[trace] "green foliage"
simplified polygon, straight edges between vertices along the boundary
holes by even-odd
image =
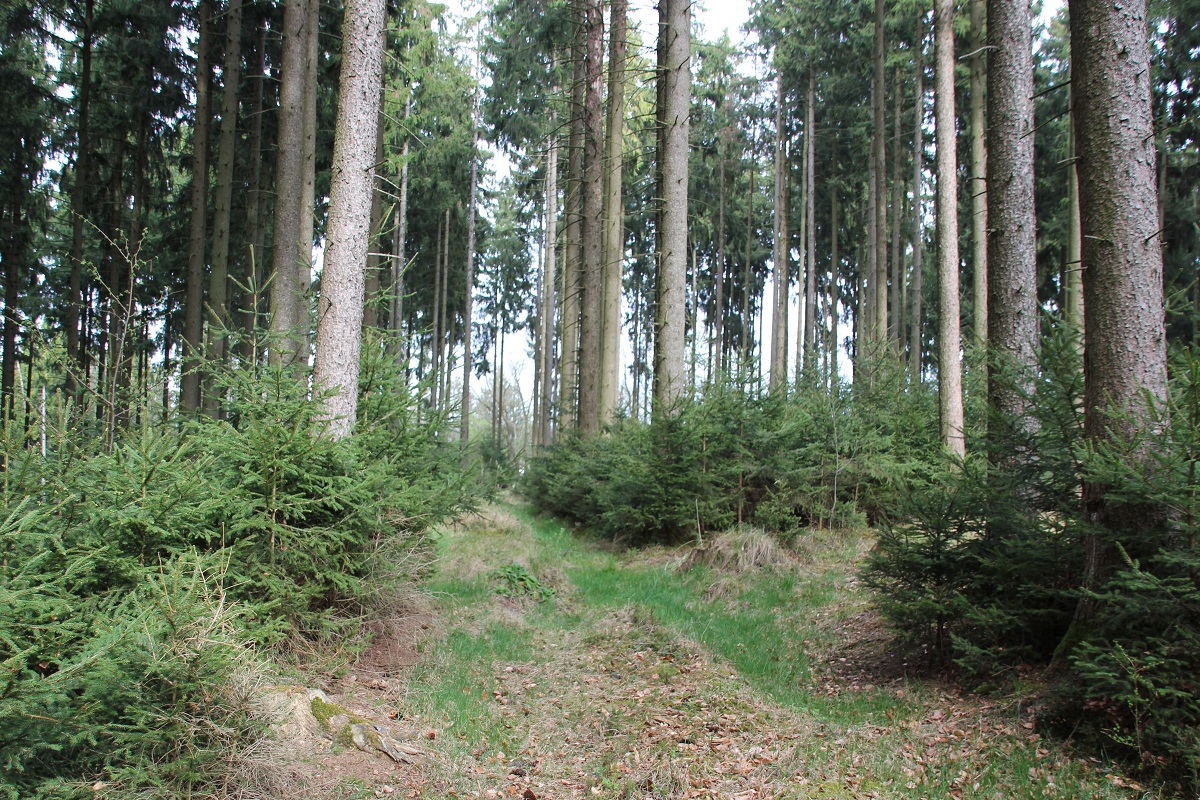
[[[1057,333],[1045,342],[1042,370],[1033,390],[1030,421],[990,417],[985,452],[911,482],[882,526],[878,547],[866,564],[865,580],[880,592],[879,607],[912,643],[930,647],[939,664],[953,664],[989,683],[1017,664],[1047,664],[1063,646],[1082,593],[1096,604],[1095,617],[1069,655],[1066,677],[1053,691],[1051,721],[1067,732],[1097,738],[1107,748],[1188,793],[1200,786],[1200,684],[1197,680],[1200,651],[1200,560],[1196,550],[1200,448],[1200,355],[1185,349],[1173,359],[1171,401],[1136,438],[1084,447],[1078,357],[1070,337]],[[1091,526],[1080,509],[1082,482],[1105,486],[1109,517],[1126,523],[1107,527]],[[1082,588],[1085,535],[1110,555],[1107,580],[1093,593]]]
[[[566,437],[532,460],[525,476],[524,491],[539,507],[622,542],[675,541],[748,522],[790,538],[807,526],[850,526],[881,515],[908,474],[937,450],[936,433],[920,421],[932,406],[932,394],[915,386],[910,399],[884,402],[884,394],[907,380],[901,369],[890,373],[880,367],[876,389],[860,391],[857,399],[843,388],[831,396],[821,389],[804,389],[788,399],[777,394],[754,399],[735,387],[713,386],[702,399],[646,425],[630,420],[620,421],[597,438]]]
[[[471,491],[458,449],[437,444],[438,419],[422,418],[391,358],[377,346],[364,356],[362,417],[354,436],[335,443],[325,436],[318,404],[305,396],[305,382],[288,373],[266,368],[218,375],[214,383],[229,409],[224,419],[196,418],[178,428],[147,420],[112,437],[88,435],[95,423],[67,412],[46,420],[47,452],[29,447],[18,425],[4,430],[0,501],[0,797],[65,796],[97,780],[123,795],[174,797],[221,790],[234,756],[263,734],[264,724],[251,709],[252,676],[264,673],[254,647],[355,632],[361,611],[398,582],[411,580],[428,558],[405,558],[406,551],[429,546],[423,534],[430,524],[458,510]]]
[[[516,598],[529,597],[540,603],[545,602],[553,597],[555,593],[553,589],[545,585],[523,565],[512,563],[495,571],[494,575],[498,584],[495,589],[495,593],[505,597]]]

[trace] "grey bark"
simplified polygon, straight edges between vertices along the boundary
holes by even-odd
[[[621,322],[622,274],[624,251],[624,208],[622,188],[627,24],[626,19],[626,0],[612,0],[610,15],[608,100],[604,168],[604,247],[602,274],[602,311],[600,365],[600,413],[602,422],[610,422],[614,419],[619,400],[619,365]]]
[[[658,233],[658,270],[656,290],[654,401],[653,413],[657,416],[669,413],[686,386],[685,349],[685,299],[687,239],[689,117],[690,110],[691,0],[660,0],[659,17],[659,48],[665,51],[665,62],[658,79],[663,84],[663,103],[658,110],[658,122],[662,130],[662,151],[657,155],[662,163],[662,228]]]
[[[203,331],[204,279],[208,174],[208,146],[211,110],[210,105],[210,64],[209,60],[211,13],[211,0],[199,0],[200,30],[197,45],[197,74],[196,110],[193,134],[193,155],[189,244],[183,337],[184,357],[182,364],[180,405],[184,411],[197,411],[201,403],[201,382],[200,365]]]
[[[990,48],[987,70],[987,198],[986,310],[990,403],[1020,431],[1031,432],[1033,423],[1030,413],[1039,326],[1039,312],[1036,294],[1036,222],[1034,202],[1034,124],[1032,34],[1029,5],[1001,0],[987,0],[987,37]]]
[[[815,366],[816,278],[815,246],[816,242],[815,207],[816,202],[815,183],[815,104],[816,100],[815,85],[815,69],[810,65],[809,69],[808,92],[805,125],[805,181],[806,261],[807,265],[806,274],[804,340],[805,374],[810,373]]]
[[[476,223],[478,176],[478,166],[476,152],[478,145],[479,130],[478,115],[478,101],[475,100],[472,116],[472,143],[469,198],[468,202],[466,270],[463,327],[464,357],[461,409],[460,441],[465,444],[469,441],[471,404],[470,383],[473,355],[472,326],[475,273]]]
[[[313,381],[315,393],[324,393],[324,415],[329,423],[329,433],[335,440],[347,436],[353,428],[357,409],[365,269],[370,236],[370,210],[376,159],[376,122],[382,75],[387,0],[347,0],[343,26],[343,52],[331,179],[330,204],[322,288],[319,306]]]
[[[1113,439],[1131,440],[1152,423],[1148,401],[1160,405],[1166,398],[1166,354],[1164,320],[1163,269],[1156,190],[1155,153],[1150,88],[1150,60],[1145,2],[1136,0],[1118,4],[1073,0],[1069,2],[1072,54],[1072,76],[1081,222],[1085,328],[1085,435],[1096,444]],[[1136,531],[1155,521],[1153,510],[1110,502],[1107,486],[1089,481],[1083,491],[1084,510],[1090,522],[1116,530]],[[1085,538],[1084,589],[1098,590],[1116,558],[1104,538],[1094,533]],[[1085,594],[1077,609],[1073,631],[1079,635],[1093,619],[1097,602]],[[1150,458],[1145,443],[1132,456]]]
[[[565,208],[564,253],[562,303],[562,349],[560,378],[559,427],[564,430],[574,428],[578,423],[580,288],[581,264],[581,220],[582,204],[583,142],[584,68],[584,55],[578,41],[572,51],[575,61],[572,86],[570,130],[568,144],[568,179]]]
[[[988,342],[990,305],[988,297],[991,248],[989,244],[989,154],[991,146],[998,141],[992,132],[996,124],[1012,131],[1014,120],[997,120],[993,113],[990,92],[995,82],[990,61],[993,57],[1005,59],[1008,55],[992,49],[994,56],[985,57],[989,49],[985,47],[985,4],[987,15],[986,43],[994,46],[999,40],[990,28],[997,0],[970,0],[971,50],[973,54],[970,65],[970,114],[972,226],[973,302],[974,314],[973,335],[976,345],[983,346]],[[1014,15],[1022,13],[1014,6],[1022,4],[1009,2],[1014,8],[1009,12]],[[1001,47],[1021,47],[1019,40]],[[1012,71],[1012,67],[1006,67],[1005,75]],[[1027,145],[1032,148],[1032,135]]]
[[[599,434],[601,418],[601,401],[600,386],[603,298],[602,294],[603,248],[603,161],[604,147],[602,105],[603,81],[603,20],[600,0],[586,0],[583,9],[584,76],[582,198],[581,235],[582,239],[579,380],[579,428],[584,437]]]
[[[208,307],[210,315],[207,340],[208,358],[223,363],[226,358],[227,332],[232,326],[227,295],[227,284],[229,273],[230,234],[239,102],[238,98],[241,66],[242,0],[229,0],[226,15],[227,32],[225,57],[222,73],[223,92],[220,128],[219,132],[214,225]],[[220,395],[210,393],[205,399],[206,412],[215,416],[220,412]]]
[[[937,164],[937,227],[939,308],[938,337],[938,370],[940,429],[942,441],[953,456],[965,457],[965,438],[962,381],[959,282],[959,263],[957,201],[957,162],[955,125],[953,0],[935,0],[935,125]]]
[[[307,264],[312,254],[303,251],[301,244],[301,227],[305,134],[306,55],[308,50],[307,17],[308,0],[286,0],[283,17],[283,41],[280,75],[276,160],[274,174],[275,199],[274,203],[271,277],[270,288],[271,331],[273,339],[269,353],[271,365],[291,366],[297,360],[301,347],[299,314],[304,288],[298,281],[297,263]]]
[[[874,265],[875,303],[874,338],[877,343],[885,342],[888,335],[888,317],[887,254],[888,250],[887,217],[886,105],[885,48],[884,28],[886,0],[875,0],[874,65],[875,96],[872,114],[875,128],[874,151],[876,167],[875,245]]]
[[[922,60],[922,43],[918,42],[916,50],[916,82],[914,115],[913,178],[912,281],[909,344],[910,368],[914,381],[920,383],[922,362],[922,339],[923,251],[924,239],[923,198],[924,148],[923,136],[925,109],[924,66]],[[922,20],[918,20],[920,28]]]
[[[790,281],[789,269],[790,247],[785,237],[787,209],[787,195],[786,136],[783,110],[784,100],[784,88],[782,74],[778,73],[776,80],[776,123],[773,239],[774,287],[774,312],[772,324],[772,349],[769,388],[774,391],[781,386],[786,390],[787,382],[788,300]]]
[[[541,400],[539,426],[540,430],[539,443],[546,446],[552,442],[553,434],[551,403],[553,384],[554,350],[554,331],[556,274],[558,198],[557,178],[559,154],[558,147],[558,136],[556,132],[548,137],[545,198],[545,240],[540,321],[541,325],[542,359],[540,370],[541,383],[539,393]],[[553,132],[555,120],[552,114],[549,127]]]
[[[247,193],[246,227],[247,233],[247,248],[246,271],[243,277],[245,288],[241,302],[243,337],[241,352],[244,359],[249,362],[257,356],[256,333],[261,302],[260,293],[263,288],[265,227],[262,223],[263,201],[262,179],[263,123],[265,84],[267,80],[265,54],[267,25],[264,19],[256,28],[255,77],[249,117],[250,129],[249,141],[250,171]]]

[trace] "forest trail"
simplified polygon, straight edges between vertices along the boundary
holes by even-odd
[[[894,798],[1134,797],[1141,788],[1092,762],[1073,758],[1035,733],[1033,719],[1018,699],[966,696],[950,687],[906,675],[906,665],[889,657],[888,639],[856,578],[856,563],[871,543],[860,533],[812,532],[787,551],[772,549],[769,540],[750,531],[711,540],[704,550],[655,548],[621,552],[574,535],[553,521],[534,519],[518,504],[497,504],[441,532],[431,612],[376,643],[331,692],[335,702],[400,729],[422,752],[409,765],[333,743],[312,752],[303,771],[334,794],[353,797],[468,798]]]

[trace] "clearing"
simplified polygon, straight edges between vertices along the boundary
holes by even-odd
[[[409,764],[360,752],[346,741],[317,743],[298,770],[304,783],[343,796],[429,798],[951,798],[1138,797],[1146,790],[1096,762],[1078,758],[1036,734],[1033,715],[1019,696],[977,697],[915,675],[891,653],[888,636],[856,578],[856,564],[872,541],[860,532],[808,533],[786,552],[752,531],[733,532],[696,547],[621,551],[573,534],[554,521],[534,518],[518,503],[496,504],[439,534],[440,557],[429,613],[381,637],[327,694],[351,715],[381,721],[416,754]]]

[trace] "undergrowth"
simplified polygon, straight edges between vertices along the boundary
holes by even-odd
[[[223,414],[164,423],[145,408],[114,430],[97,423],[93,409],[54,404],[36,427],[9,426],[0,444],[5,468],[0,474],[0,798],[61,797],[99,793],[109,797],[253,796],[235,762],[265,734],[266,722],[254,701],[257,683],[272,672],[271,658],[307,650],[312,642],[358,640],[362,611],[423,576],[428,526],[459,510],[472,491],[459,451],[436,443],[440,420],[421,413],[390,360],[378,349],[365,357],[362,412],[354,435],[336,443],[325,435],[317,404],[307,397],[306,381],[289,372],[264,367],[217,373],[211,380],[223,399]],[[44,429],[46,448],[31,446]]]

